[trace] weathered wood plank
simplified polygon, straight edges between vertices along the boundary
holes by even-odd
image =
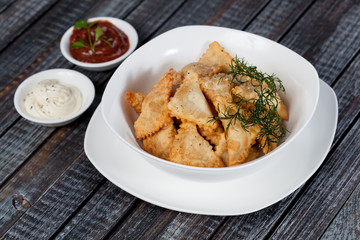
[[[56,239],[99,239],[108,234],[115,225],[118,224],[118,220],[123,218],[131,209],[138,200],[133,196],[122,190],[108,181],[105,182],[95,194],[77,214],[72,218],[70,220],[63,229],[56,234]],[[78,195],[75,188],[70,194]],[[75,179],[72,178],[67,181],[70,182]]]
[[[139,37],[139,42],[140,42],[139,46],[145,42],[149,37],[155,31],[167,21],[167,20],[177,9],[185,0],[177,1],[168,1],[166,2],[159,0],[148,1],[148,0],[138,6],[138,8],[133,11],[126,19],[127,21],[135,27],[138,33]],[[155,18],[158,21],[154,21]]]
[[[349,1],[338,1],[334,2],[322,1],[317,1],[299,21],[289,33],[281,42],[283,44],[301,55],[312,63],[318,71],[320,77],[329,84],[333,83],[338,76],[346,67],[360,49],[360,33],[358,30],[360,26],[360,2],[351,0]]]
[[[156,231],[163,228],[167,222],[171,221],[178,213],[161,208],[145,202],[141,202],[143,203],[136,209],[132,213],[120,226],[120,229],[116,229],[118,230],[110,236],[109,235],[110,239],[119,239],[123,236],[126,236],[130,239],[137,239],[146,238],[151,239],[157,236]],[[154,234],[155,230],[155,236],[150,234]]]
[[[7,1],[0,5],[0,23],[2,23],[0,30],[0,52],[9,44],[20,35],[43,14],[55,4],[58,0],[49,0],[43,1],[30,0],[26,1]]]
[[[2,13],[8,8],[16,1],[14,0],[3,1],[5,0],[1,1],[0,2],[0,13]]]
[[[38,151],[30,156],[30,158],[13,175],[9,181],[1,188],[0,195],[0,235],[4,233],[8,228],[16,222],[22,216],[26,213],[27,209],[20,212],[15,209],[12,204],[12,197],[15,195],[23,196],[31,205],[35,203],[51,185],[83,152],[83,139],[89,117],[86,119],[80,118],[79,120],[69,125],[58,130],[49,138],[43,143],[43,147]],[[59,201],[62,201],[60,197]]]
[[[359,216],[360,212],[360,184],[359,184],[348,200],[345,203],[341,210],[328,228],[321,238],[322,240],[329,239],[360,239],[360,220]]]
[[[156,35],[171,28],[182,25],[185,21],[190,21],[191,24],[203,24],[209,21],[208,18],[215,22],[214,14],[219,18],[218,22],[227,23],[225,20],[221,20],[223,15],[228,16],[235,14],[242,15],[237,10],[237,6],[228,5],[226,10],[226,6],[221,9],[221,14],[214,13],[203,7],[198,8],[194,6],[194,2],[186,2],[164,26],[160,28]],[[252,219],[262,219],[263,221],[251,221],[254,226],[247,228],[248,232],[244,231],[243,234],[249,236],[253,236],[256,240],[256,236],[260,236],[268,231],[272,224],[276,224],[276,220],[280,218],[282,211],[289,202],[287,199],[270,208],[266,209],[267,221],[264,221],[263,212],[261,212],[239,217],[239,221],[240,225],[232,224],[228,225],[228,221],[223,225],[234,229],[238,229],[243,224]],[[192,218],[198,218],[191,215],[182,214],[178,216],[172,221],[168,225],[165,229],[161,230],[154,226],[155,231],[159,232],[159,236],[175,239],[179,237],[185,232],[193,232],[195,237],[197,233],[202,232],[204,225],[196,223]],[[289,11],[283,11],[277,10],[278,14],[275,18],[282,22],[285,16],[294,15],[294,12],[297,8],[299,16],[306,7],[301,8],[295,3],[292,8],[287,5]],[[186,215],[189,219],[187,224],[179,225],[182,221],[179,221],[178,218],[182,218]],[[246,7],[243,11],[250,12],[254,9],[258,9],[251,3],[248,10]],[[240,19],[238,24],[242,27],[246,26],[248,22],[243,22],[243,19]],[[273,12],[277,5],[277,4],[267,6],[272,8],[266,11]],[[207,221],[213,217],[201,216],[202,221]],[[124,230],[121,225],[118,234],[114,236],[120,236],[120,233],[124,234]],[[214,226],[211,234],[205,235],[205,237],[215,233],[216,229]],[[263,29],[272,28],[272,26],[265,25]],[[228,229],[223,231],[223,236],[226,236]],[[287,31],[287,27],[283,27],[283,34]],[[198,12],[191,18],[189,18],[193,12]],[[182,19],[183,22],[178,23],[177,19]],[[233,222],[233,218],[229,218],[229,223]],[[233,25],[227,27],[237,27]],[[173,231],[173,229],[178,229],[177,231]],[[270,29],[267,33],[271,33]],[[295,16],[293,20],[295,22]],[[221,221],[217,222],[220,224]],[[160,227],[163,228],[162,224]]]
[[[55,177],[49,182],[56,184],[39,190],[34,196],[36,206],[27,210],[25,204],[23,216],[15,218],[19,220],[8,233],[12,236],[20,236],[24,233],[40,236],[50,236],[59,233],[58,238],[69,237],[75,238],[85,236],[86,225],[93,226],[92,218],[101,211],[112,221],[105,222],[103,226],[94,226],[92,231],[86,232],[90,236],[98,237],[114,227],[117,222],[121,223],[115,231],[113,237],[117,237],[123,234],[134,237],[143,236],[161,236],[168,238],[185,236],[191,236],[195,238],[206,238],[215,235],[230,239],[236,237],[263,238],[277,222],[287,206],[303,192],[308,193],[304,198],[309,199],[308,186],[299,193],[297,192],[281,202],[259,212],[243,216],[228,218],[221,218],[187,214],[182,214],[159,208],[147,203],[143,203],[122,222],[129,205],[124,208],[117,207],[123,196],[116,197],[110,194],[114,191],[122,195],[123,192],[107,183],[102,186],[92,183],[87,184],[85,180],[79,186],[71,188],[64,187],[76,183],[76,174],[71,173],[72,164],[69,169],[60,168],[59,172],[64,171],[64,176],[69,173],[69,178]],[[260,12],[246,13],[248,20],[240,19],[229,19],[233,13],[240,14],[237,10],[241,6],[230,1],[226,3],[214,2],[209,3],[209,9],[205,8],[200,12],[200,4],[190,1],[177,5],[170,9],[166,6],[154,16],[155,10],[159,6],[160,2],[153,4],[147,1],[131,14],[132,8],[127,9],[126,14],[130,13],[129,20],[141,33],[141,43],[153,36],[153,32],[161,27],[155,35],[175,26],[190,24],[202,24],[202,21],[215,25],[226,26],[253,31],[280,41],[304,55],[313,62],[327,82],[335,82],[354,57],[359,48],[357,32],[350,34],[349,30],[356,29],[359,20],[355,13],[350,10],[353,1],[346,1],[333,7],[327,7],[327,2],[316,2],[295,26],[291,28],[301,14],[311,3],[292,3],[272,1]],[[352,92],[350,97],[345,96],[347,90],[358,87],[355,78],[358,71],[354,70],[360,65],[356,62],[351,65],[342,78],[346,79],[350,78],[351,84],[345,84],[340,79],[334,89],[341,94],[340,105],[339,125],[342,124],[337,136],[342,147],[345,143],[340,134],[347,132],[348,124],[353,122],[359,112],[355,104],[359,99],[350,99],[357,92]],[[46,63],[56,55],[57,48],[49,48],[51,53],[47,56],[47,49],[42,50],[41,59],[25,62],[26,68],[19,67],[10,71],[20,74],[31,74],[36,68],[40,69],[44,66],[54,66],[61,61],[61,66],[72,66],[59,57],[50,64]],[[12,77],[10,83],[4,84],[11,89],[0,92],[0,97],[7,94],[6,102],[11,109],[11,92],[18,83],[18,79]],[[105,73],[89,73],[90,77],[95,80],[98,89],[110,75],[112,71]],[[66,189],[70,189],[67,196],[71,199],[76,197],[79,201],[60,203],[61,199],[53,199],[51,195],[61,193]],[[281,223],[283,228],[291,227],[298,233],[290,233],[294,236],[301,231],[301,225],[289,225],[291,218],[286,218]],[[328,215],[327,219],[318,226],[313,236],[321,236],[321,229],[327,226],[333,215]],[[25,222],[33,219],[42,227],[50,230],[47,235],[35,226]],[[43,147],[61,151],[48,142],[61,137],[52,135],[49,140],[44,143]],[[16,185],[20,185],[20,178],[25,168],[34,163],[27,163],[14,176],[19,179]],[[60,230],[49,226],[41,218],[54,222],[64,228]],[[337,211],[347,195],[341,192],[342,196],[335,200]],[[347,194],[356,186],[354,178],[344,183],[350,186],[347,190]],[[99,12],[117,15],[117,10],[112,11],[108,8],[100,8]],[[315,206],[311,206],[311,213],[302,219],[315,221],[319,215],[315,215],[315,220],[309,219],[315,211]],[[319,16],[323,16],[322,10],[326,13],[325,19],[315,23],[310,22]],[[92,8],[80,14],[96,14],[98,9]],[[323,194],[331,192],[327,185],[334,182],[327,183],[323,179],[322,186],[326,185]],[[295,204],[293,212],[306,210],[299,204]],[[341,150],[336,150],[331,158],[333,162],[333,156],[343,157]],[[13,113],[8,116],[11,125],[16,120]],[[109,206],[102,204],[113,198],[115,202]],[[54,201],[54,206],[59,207],[58,211],[50,207],[50,200]],[[78,188],[85,186],[86,190],[77,195]],[[33,174],[37,178],[40,173],[46,173],[38,169]],[[283,20],[289,13],[293,17],[288,21]],[[335,39],[339,34],[343,34],[347,38]],[[348,174],[344,166],[337,166],[342,171]],[[315,36],[312,43],[310,39],[313,33],[321,36]],[[71,144],[66,136],[64,145]],[[249,20],[256,16],[255,20],[248,26]],[[103,232],[96,234],[100,227],[103,227]],[[274,236],[278,236],[279,229],[275,229]],[[324,209],[320,210],[326,214],[331,210]],[[86,163],[79,163],[76,169],[81,167]],[[338,27],[331,29],[332,24],[338,24]],[[328,197],[326,204],[335,198]],[[123,224],[134,229],[126,230]],[[273,18],[267,24],[266,17]],[[307,39],[303,44],[299,43],[303,38]],[[135,230],[144,231],[147,235],[137,232]],[[30,157],[30,162],[35,162],[34,157]],[[25,186],[34,186],[35,181]],[[98,192],[91,192],[99,186]],[[193,7],[184,11],[185,6]],[[48,46],[45,42],[41,42],[42,46]],[[40,192],[45,192],[45,196],[40,196]],[[143,225],[135,225],[139,220]],[[6,136],[12,135],[10,129]],[[116,214],[110,214],[115,208]],[[216,230],[223,223],[223,228]],[[119,7],[113,3],[112,8]],[[82,160],[71,160],[77,163]],[[144,214],[144,216],[139,216],[135,213]],[[274,3],[278,3],[282,6],[278,7]],[[97,209],[91,210],[95,204]],[[159,213],[163,218],[157,218]],[[332,19],[327,22],[326,17]],[[354,136],[359,136],[357,131]],[[175,12],[174,16],[167,20]],[[195,11],[200,15],[194,15]],[[317,32],[317,28],[323,29]],[[338,58],[336,52],[340,52]],[[7,187],[7,191],[13,190]],[[34,150],[28,149],[29,153]],[[150,219],[154,217],[157,221]],[[324,31],[328,29],[330,33]],[[355,76],[351,77],[353,72]]]
[[[24,163],[24,159],[27,159],[39,146],[38,144],[34,144],[34,139],[40,143],[44,142],[46,138],[50,136],[53,131],[53,128],[47,128],[34,124],[32,124],[23,119],[22,119],[15,124],[14,124],[10,130],[4,135],[0,138],[0,187],[7,180],[10,175]]]
[[[259,13],[249,26],[247,26],[245,30],[252,33],[266,37],[275,41],[279,41],[290,30],[313,3],[313,0],[305,1],[289,1],[273,0],[266,7],[263,11]]]
[[[346,49],[358,49],[359,45],[355,45],[350,46],[340,41],[335,41],[331,35],[328,39],[322,39],[323,42],[317,42],[313,43],[312,47],[323,48],[322,45],[314,45],[317,44],[325,44],[329,48],[333,49],[333,51],[329,51],[321,56],[322,62],[326,62],[326,59],[333,58],[333,52],[341,50],[341,60],[336,61],[339,66],[336,69],[337,72],[333,71],[331,75],[328,75],[333,83],[341,73],[342,74],[343,69],[347,67],[348,62],[352,60],[354,52],[350,54],[350,50]],[[318,15],[312,13],[319,11],[319,7],[321,9],[326,8],[325,6],[321,5],[314,4],[311,8],[301,19],[289,33],[284,37],[283,42],[289,42],[288,47],[292,49],[293,48],[290,42],[296,42],[299,46],[294,46],[294,49],[299,48],[297,49],[301,54],[305,53],[301,47],[301,43],[302,35],[311,36],[311,29],[315,30],[311,25],[309,30],[303,22],[307,22],[311,19],[316,22],[313,17]],[[354,90],[355,85],[357,81],[350,80],[348,84],[345,83],[347,81],[344,77],[344,84],[342,88],[349,89],[343,93],[341,97],[345,97],[344,94],[349,94],[348,99],[352,99],[351,101],[347,101],[347,107],[344,103],[340,102],[340,112],[345,111],[350,105],[354,106],[347,112],[353,116],[346,122],[341,122],[348,117],[343,118],[339,117],[339,125],[343,126],[342,132],[346,130],[346,126],[354,120],[358,112],[357,103],[358,90]],[[353,21],[352,26],[348,26],[345,28],[338,27],[340,28],[333,29],[336,34],[348,34],[347,30],[346,30],[359,23]],[[252,239],[257,239],[260,237],[256,235],[249,237],[249,235],[242,235],[247,233],[242,230],[236,233],[229,231],[228,235],[235,234],[235,236],[246,236]],[[342,17],[347,18],[351,18],[354,16],[342,16],[342,14],[347,11],[343,10],[339,12],[340,15],[336,16],[333,11],[328,17],[335,18],[340,18]],[[346,75],[348,77],[356,72],[358,68],[358,64],[354,64]],[[359,39],[358,32],[354,32],[354,36],[350,38],[351,43],[357,42],[357,39]],[[321,71],[327,68],[330,69],[333,63],[329,62],[327,66],[322,66]],[[312,220],[310,219],[303,220],[309,227],[313,224],[308,223]],[[293,199],[300,197],[299,192],[298,192],[293,195]],[[290,219],[285,223],[288,224],[292,221],[297,223],[298,221],[294,221],[295,218]],[[352,7],[352,2],[347,2],[347,7],[348,9]],[[241,229],[242,223],[236,223],[233,227],[237,226]],[[268,220],[270,225],[272,222],[276,221],[276,218]],[[324,195],[329,194],[330,190],[329,188],[326,193],[324,189]],[[349,21],[342,21],[338,20],[340,23],[345,22],[349,25]],[[337,138],[341,135],[338,130]],[[341,199],[337,204],[342,205]],[[342,170],[346,173],[346,166]],[[310,40],[305,44],[309,44],[312,42]],[[321,23],[326,25],[326,20]],[[341,28],[345,33],[340,33]],[[357,79],[358,76],[354,75],[354,79]],[[281,239],[285,237],[285,235],[281,235]],[[334,27],[329,25],[329,29]],[[265,231],[271,231],[271,228]],[[275,239],[280,236],[276,235]],[[326,28],[326,26],[322,26],[322,28]],[[313,52],[313,54],[317,54],[317,52]],[[282,228],[289,227],[287,225]],[[288,38],[293,40],[292,41],[288,40]],[[301,227],[298,228],[299,232]],[[325,17],[322,14],[321,17]],[[322,76],[324,76],[328,73],[326,73]],[[351,186],[349,190],[351,192]],[[318,211],[315,208],[314,211]],[[306,211],[305,207],[303,210]],[[254,22],[258,21],[256,19]],[[248,27],[251,28],[251,25]],[[306,48],[306,45],[303,47]],[[307,55],[310,57],[310,54]],[[228,223],[223,224],[227,225]],[[341,90],[337,91],[340,92]]]
[[[316,239],[321,236],[336,214],[341,208],[356,187],[360,182],[360,143],[357,138],[360,134],[360,118],[351,129],[339,146],[317,173],[315,178],[312,179],[302,191],[301,196],[285,217],[281,223],[276,229],[272,235],[272,239]]]
[[[0,136],[6,133],[9,126],[10,126],[19,119],[19,115],[17,114],[13,105],[13,96],[17,86],[28,76],[35,72],[54,67],[59,67],[68,68],[73,66],[65,60],[61,55],[58,45],[55,47],[49,42],[49,49],[43,49],[38,58],[32,63],[27,63],[27,68],[16,77],[12,77],[12,82],[4,89],[0,93],[0,113],[2,117],[0,120]],[[28,146],[33,150],[41,144],[41,139],[29,138],[30,141],[26,142],[26,145],[21,145],[21,142],[18,142],[23,136],[13,134],[11,139],[2,138],[3,146],[9,146],[12,141],[14,145],[18,144],[23,147],[23,152],[32,153],[25,147]],[[102,83],[108,79],[112,71],[104,72],[99,72],[91,74],[88,72],[81,69],[76,69],[90,77],[93,81],[96,87],[100,86]],[[7,168],[2,170],[9,176],[12,172],[26,160],[26,158],[19,159],[10,157],[10,155],[3,155],[7,157]],[[122,8],[120,3],[116,3],[116,7],[110,4],[109,6],[117,11],[118,17],[122,14],[128,14],[129,8],[134,5],[124,3]],[[54,10],[49,13],[51,17],[59,17],[64,13]],[[35,129],[33,125],[28,125],[31,127],[22,127],[26,128],[30,131],[37,131],[39,135],[43,134],[36,129],[44,129],[39,127]],[[62,31],[60,33],[54,34],[52,42],[61,37]],[[27,40],[22,38],[17,41],[20,45],[25,45]],[[44,26],[41,24],[46,25],[47,20],[45,16],[45,20],[38,23],[41,26],[35,26],[35,28]],[[80,12],[78,8],[83,7],[74,5],[72,9],[76,12]],[[94,6],[98,10],[97,14],[101,15],[105,11]],[[66,4],[60,8],[66,8],[70,3],[64,3]],[[21,71],[24,66],[20,66],[16,71]],[[67,23],[64,23],[64,28],[68,28]],[[69,13],[69,15],[74,15],[76,18],[76,14]],[[17,149],[11,148],[11,152]],[[1,154],[9,154],[11,153],[5,152]],[[135,0],[132,4],[136,4]],[[96,15],[96,12],[91,13]],[[16,74],[14,72],[9,74]]]
[[[62,1],[49,11],[42,17],[43,21],[38,21],[18,38],[0,54],[0,90],[2,91],[13,79],[26,71],[32,72],[33,67],[37,66],[47,56],[47,52],[54,48],[58,50],[58,56],[61,57],[59,46],[59,42],[62,35],[70,25],[71,26],[76,19],[83,14],[81,11],[85,11],[93,6],[96,1],[90,0],[86,0],[82,1]]]
[[[26,192],[26,200],[32,203],[35,201],[41,202],[42,197],[38,201],[41,192],[48,191],[47,188],[51,186],[50,184],[60,176],[55,174],[44,184],[39,184],[42,178],[38,174],[43,174],[45,178],[48,175],[42,172],[43,165],[40,170],[37,161],[40,161],[37,156],[43,152],[40,149],[34,156],[30,158],[26,164],[15,174],[9,183],[5,185],[5,189],[3,192],[7,194],[15,189],[22,192]],[[12,207],[10,203],[4,200],[6,203],[3,209],[5,213],[3,215],[2,231],[6,231],[11,225],[12,227],[8,234],[14,234],[18,237],[18,234],[25,236],[30,233],[34,234],[37,232],[43,234],[41,229],[38,229],[34,226],[30,226],[25,224],[22,219],[27,217],[27,214],[17,215],[5,211],[11,211]],[[76,126],[74,131],[78,131],[75,137],[71,135],[71,140],[67,139],[67,140],[62,139],[55,135],[54,138],[59,140],[64,146],[73,148],[74,146],[72,141],[76,140],[82,143],[83,139],[83,135],[87,122],[82,119],[80,126]],[[55,164],[50,164],[46,166],[52,170],[47,169],[48,172],[53,172],[56,168],[59,174],[66,169],[66,167],[75,160],[70,156],[76,156],[78,155],[73,153],[64,157],[68,159],[63,159],[66,163],[62,162],[61,168]],[[14,186],[13,181],[18,183],[21,181],[18,177],[23,175],[28,176],[29,174],[26,170],[27,168],[31,169],[33,175],[36,176],[34,180],[30,181],[24,186],[19,187],[19,183]],[[154,17],[158,12],[160,17],[164,17],[166,20],[166,14],[158,9],[152,8],[153,13],[148,12],[150,16]],[[42,213],[34,211],[32,218],[44,219]],[[55,152],[59,152],[58,148],[52,145],[48,146],[48,143],[45,143],[45,147],[49,147]],[[81,153],[83,148],[75,146],[74,151]],[[66,212],[69,214],[60,220],[65,221],[67,217],[71,216],[70,212]],[[28,191],[29,186],[33,186],[34,192]],[[58,157],[54,156],[51,156],[52,161],[56,161]],[[152,24],[150,30],[156,28],[157,24]],[[46,216],[51,220],[53,216],[50,214]],[[74,195],[79,194],[75,189],[73,192]],[[161,24],[161,22],[158,18],[156,23]],[[93,76],[99,76],[99,73],[94,73]],[[51,208],[47,208],[49,213],[51,212]],[[112,72],[107,72],[108,77]],[[142,14],[139,10],[136,14]],[[38,184],[42,186],[34,188]],[[161,4],[157,6],[161,9]],[[149,7],[145,9],[149,12]],[[98,80],[101,81],[105,81],[106,79]],[[65,138],[70,136],[66,134]],[[176,10],[175,6],[172,11]],[[170,11],[168,7],[166,11]],[[167,12],[167,14],[171,14],[171,12]],[[151,34],[151,31],[146,34]]]
[[[176,13],[153,35],[156,36],[164,32],[177,27],[189,25],[211,25],[234,28],[237,29],[243,29],[258,13],[267,3],[267,1],[230,1],[189,1],[184,4],[178,12]]]
[[[291,212],[276,231],[275,238],[282,236],[282,232],[287,235],[300,238],[306,234],[311,238],[318,238],[342,206],[347,198],[359,183],[360,179],[359,166],[359,147],[358,140],[359,132],[354,132],[358,123],[351,130],[344,139],[341,135],[347,130],[358,117],[360,111],[359,102],[360,93],[359,82],[360,73],[358,70],[360,66],[360,56],[359,54],[346,71],[334,85],[334,89],[337,95],[339,103],[339,122],[334,145],[340,144],[332,155],[321,168],[316,177],[309,185],[301,197],[296,203]],[[349,218],[354,217],[354,212],[343,211],[343,215],[348,212],[349,216],[343,216]],[[297,219],[296,221],[291,220],[290,218]]]
[[[337,133],[335,137],[333,145],[338,143],[338,142],[342,141],[342,136],[346,131],[351,124],[356,118],[359,113],[360,109],[360,72],[360,54],[358,54],[351,64],[346,70],[333,87],[338,99],[339,109],[338,124],[337,129]]]
[[[266,208],[259,211],[253,213],[229,218],[223,223],[214,236],[214,239],[264,239],[273,226],[279,221],[281,215],[289,204],[291,200],[298,191],[297,191],[284,199]]]
[[[174,211],[167,210],[163,208],[155,206],[151,204],[143,202],[125,221],[110,238],[113,239],[119,239],[123,236],[126,236],[131,239],[139,239],[143,238],[150,239],[181,239],[184,235],[188,239],[209,239],[225,217],[221,216],[206,216],[193,214],[181,213]]]
[[[39,200],[28,201],[31,203],[31,207],[26,211],[19,213],[21,216],[17,221],[3,236],[6,239],[48,239],[63,223],[76,209],[92,192],[97,186],[103,178],[93,167],[83,153],[76,160],[71,158],[71,162],[75,163],[64,172],[63,166],[59,167],[62,171],[58,173],[66,172],[53,183],[50,189],[44,190],[41,192],[42,196]],[[25,199],[28,194],[24,188],[23,193]],[[48,158],[48,161],[59,160],[58,158]],[[6,228],[2,228],[1,232],[6,231]],[[39,178],[39,176],[34,175],[34,177]],[[18,210],[13,208],[13,212]]]

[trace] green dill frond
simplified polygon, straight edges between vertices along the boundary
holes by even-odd
[[[258,97],[256,98],[246,99],[240,95],[231,93],[232,95],[232,102],[221,110],[219,106],[216,107],[220,115],[212,119],[215,120],[227,120],[228,122],[225,128],[226,136],[230,126],[238,121],[245,132],[250,127],[257,125],[261,128],[259,136],[259,142],[264,142],[261,140],[265,139],[264,144],[259,148],[264,148],[272,143],[279,143],[281,139],[285,136],[287,131],[277,111],[277,107],[281,100],[278,96],[278,92],[285,92],[285,89],[280,79],[273,74],[269,75],[258,70],[256,66],[252,66],[247,64],[244,59],[240,59],[235,57],[230,65],[231,69],[227,74],[227,76],[231,76],[231,82],[236,86],[250,83]]]

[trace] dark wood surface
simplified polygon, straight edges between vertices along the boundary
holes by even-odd
[[[69,0],[0,0],[0,220],[0,237],[7,239],[184,239],[360,239],[360,129],[359,125],[360,99],[360,4],[359,0],[247,1],[201,0],[197,1],[171,0],[98,1],[94,0],[73,1]],[[248,31],[274,40],[297,52],[313,64],[323,80],[333,88],[337,95],[339,106],[338,126],[333,144],[323,164],[307,182],[286,198],[264,209],[247,215],[231,216],[209,216],[177,212],[147,203],[127,193],[110,182],[97,171],[86,157],[83,144],[85,132],[91,116],[98,105],[107,82],[114,71],[92,72],[84,70],[69,63],[60,53],[59,44],[62,34],[77,20],[96,16],[112,16],[126,20],[135,27],[139,35],[139,46],[160,34],[175,27],[187,25],[214,25]],[[18,115],[13,104],[13,96],[18,85],[29,76],[37,72],[52,68],[69,68],[82,72],[93,80],[96,88],[96,98],[89,110],[76,121],[64,127],[54,128],[43,127],[29,122]]]

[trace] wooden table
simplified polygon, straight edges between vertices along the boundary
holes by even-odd
[[[287,1],[276,0],[262,1],[232,1],[136,0],[132,1],[90,0],[77,1],[63,0],[9,0],[0,2],[0,160],[0,235],[5,239],[100,239],[105,238],[150,239],[154,238],[169,239],[268,239],[360,239],[360,130],[359,126],[360,100],[359,86],[360,82],[360,2],[352,0],[323,1],[319,0]],[[68,62],[60,53],[59,44],[62,34],[77,20],[96,16],[111,16],[126,20],[135,27],[139,35],[139,46],[167,30],[186,25],[212,25],[233,28],[253,33],[275,40],[301,55],[314,65],[322,79],[333,88],[337,95],[339,106],[338,126],[332,147],[322,165],[308,181],[286,198],[266,208],[250,214],[235,216],[211,216],[177,212],[153,205],[131,195],[114,185],[97,171],[84,153],[84,135],[92,115],[99,103],[104,89],[114,70],[103,72],[92,72],[81,69]],[[94,81],[96,89],[96,98],[89,110],[80,118],[67,126],[56,128],[43,127],[29,122],[18,115],[13,104],[14,91],[21,82],[34,73],[51,68],[68,68],[82,72]]]

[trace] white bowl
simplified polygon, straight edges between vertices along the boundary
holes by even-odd
[[[115,18],[111,17],[97,17],[88,19],[89,22],[100,20],[107,20],[113,24],[125,33],[128,37],[130,45],[128,51],[121,56],[113,60],[101,63],[88,63],[79,61],[72,57],[70,53],[70,37],[72,34],[74,27],[69,28],[64,34],[61,39],[60,45],[60,49],[62,54],[67,60],[76,65],[88,70],[95,71],[103,71],[111,69],[118,66],[120,63],[134,51],[138,43],[138,36],[136,30],[127,22],[120,19]]]
[[[95,89],[93,84],[91,80],[83,74],[73,70],[65,69],[52,69],[36,73],[25,80],[19,85],[15,93],[14,98],[14,105],[17,111],[21,116],[30,121],[44,126],[51,127],[56,127],[65,125],[73,121],[79,117],[84,111],[86,111],[93,101],[95,94]],[[44,80],[47,79],[57,79],[60,83],[73,86],[77,88],[81,92],[82,96],[82,106],[78,111],[73,114],[63,118],[55,120],[42,120],[35,118],[31,116],[25,111],[23,102],[26,95],[32,87],[40,81]]]
[[[115,135],[151,163],[167,171],[184,177],[204,180],[223,179],[229,179],[252,173],[270,164],[279,152],[286,150],[286,146],[304,129],[312,117],[317,105],[319,94],[319,80],[318,75],[314,67],[302,57],[289,49],[271,40],[249,33],[237,30],[219,27],[207,26],[188,26],[174,29],[163,34],[150,41],[141,47],[128,58],[122,64],[115,72],[109,82],[103,95],[101,106],[103,118]],[[232,167],[214,169],[187,166],[174,163],[158,158],[149,154],[142,149],[140,143],[135,139],[133,124],[138,117],[124,99],[126,90],[148,93],[160,76],[171,68],[179,70],[188,63],[197,61],[212,41],[217,41],[234,57],[244,58],[250,64],[257,66],[260,70],[269,74],[274,73],[281,79],[286,90],[286,95],[281,94],[289,112],[289,120],[285,123],[289,132],[283,142],[272,152],[251,162]]]

